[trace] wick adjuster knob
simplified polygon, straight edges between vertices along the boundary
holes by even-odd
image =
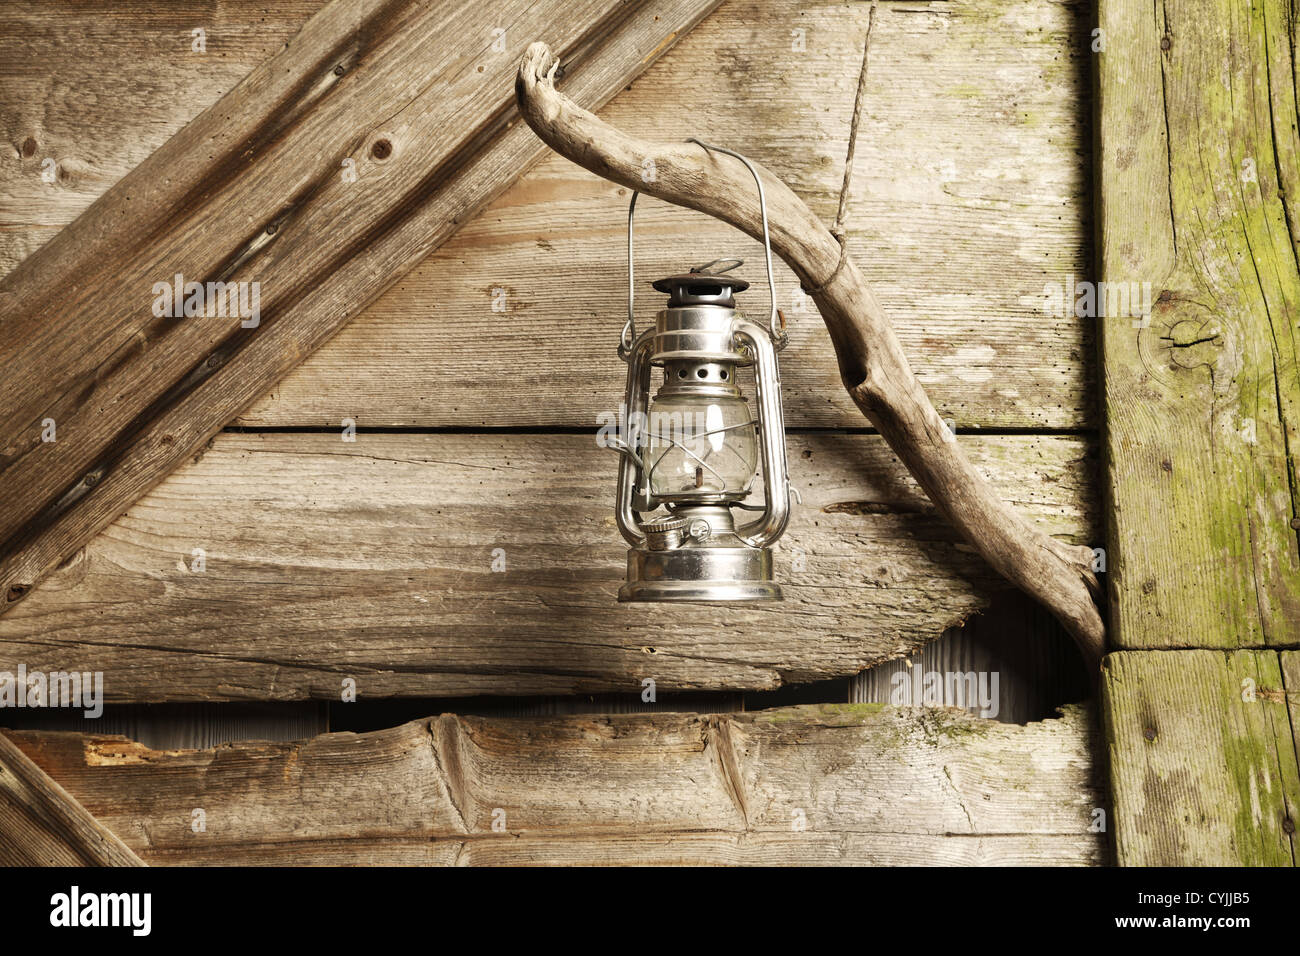
[[[683,535],[690,523],[689,519],[682,517],[667,517],[648,521],[642,524],[641,528],[646,537],[646,544],[649,549],[659,551],[675,549],[681,545],[683,540]]]

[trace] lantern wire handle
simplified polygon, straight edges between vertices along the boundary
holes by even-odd
[[[743,163],[754,178],[759,196],[765,258],[769,289],[770,307],[768,329],[777,350],[782,350],[788,341],[785,317],[776,306],[776,289],[772,261],[765,191],[761,178],[751,161],[741,154],[726,148],[712,145],[693,137],[685,141],[701,146],[707,151],[718,152],[734,157]],[[618,354],[626,362],[636,338],[634,311],[634,214],[639,191],[633,191],[629,204],[627,232],[628,264],[628,300],[627,319],[620,340]],[[732,260],[724,259],[711,262],[693,271],[702,272],[721,262],[734,262],[737,264],[716,271],[722,273],[743,264],[743,260]]]
[[[751,161],[740,153],[704,142],[697,138],[692,137],[685,141],[701,146],[707,151],[715,151],[734,157],[743,163],[754,178],[758,191],[763,232],[763,238],[770,298],[770,313],[768,327],[777,349],[782,349],[788,340],[783,315],[778,328],[778,310],[776,304],[776,293],[770,245],[769,230],[764,186],[758,173]]]
[[[627,320],[621,336],[618,351],[620,357],[626,362],[636,338],[634,314],[634,295],[633,272],[634,268],[633,251],[633,225],[636,202],[639,195],[639,191],[633,191],[628,209],[627,246],[628,261],[627,265],[628,281],[628,299]]]

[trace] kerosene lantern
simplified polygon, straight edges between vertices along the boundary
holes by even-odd
[[[626,428],[618,479],[616,516],[618,527],[629,544],[626,584],[619,590],[619,601],[746,601],[781,600],[781,588],[773,579],[772,546],[784,531],[789,515],[789,492],[777,351],[785,344],[784,327],[779,330],[762,184],[749,161],[727,150],[705,146],[737,157],[749,167],[758,183],[772,308],[767,328],[738,313],[735,298],[749,283],[725,274],[741,264],[741,260],[721,260],[655,281],[652,288],[668,297],[653,326],[638,336],[635,331],[633,277],[633,219],[637,195],[631,198],[628,221],[628,316],[619,351],[628,366],[624,408]],[[755,418],[737,380],[737,369],[753,367],[759,416]],[[749,500],[761,464],[764,504],[756,505]]]

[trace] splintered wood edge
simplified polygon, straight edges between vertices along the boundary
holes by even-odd
[[[880,662],[909,655],[992,600],[1002,583],[947,530],[877,435],[791,437],[791,480],[804,497],[783,540],[779,568],[787,599],[782,605],[718,607],[705,621],[688,606],[628,606],[614,601],[626,558],[605,501],[614,461],[587,436],[564,436],[538,445],[531,436],[359,436],[350,444],[328,435],[230,434],[198,463],[171,477],[0,622],[0,657],[30,669],[103,671],[108,701],[338,699],[341,678],[352,676],[362,698],[629,692],[651,675],[661,690],[769,690],[785,684],[850,676]],[[968,453],[1005,498],[1028,510],[1044,532],[1080,543],[1096,540],[1096,503],[1089,493],[1094,444],[1081,438],[964,438]],[[510,553],[504,574],[489,569],[492,548]],[[382,489],[382,507],[357,509],[357,500]],[[196,545],[207,551],[204,574],[189,569]],[[588,539],[571,551],[573,527]],[[567,491],[564,502],[553,500],[557,480]]]

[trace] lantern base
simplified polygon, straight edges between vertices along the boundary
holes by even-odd
[[[781,587],[772,580],[772,550],[747,547],[683,547],[671,550],[629,549],[628,556],[627,581],[619,591],[619,602],[736,602],[779,601],[783,599]]]

